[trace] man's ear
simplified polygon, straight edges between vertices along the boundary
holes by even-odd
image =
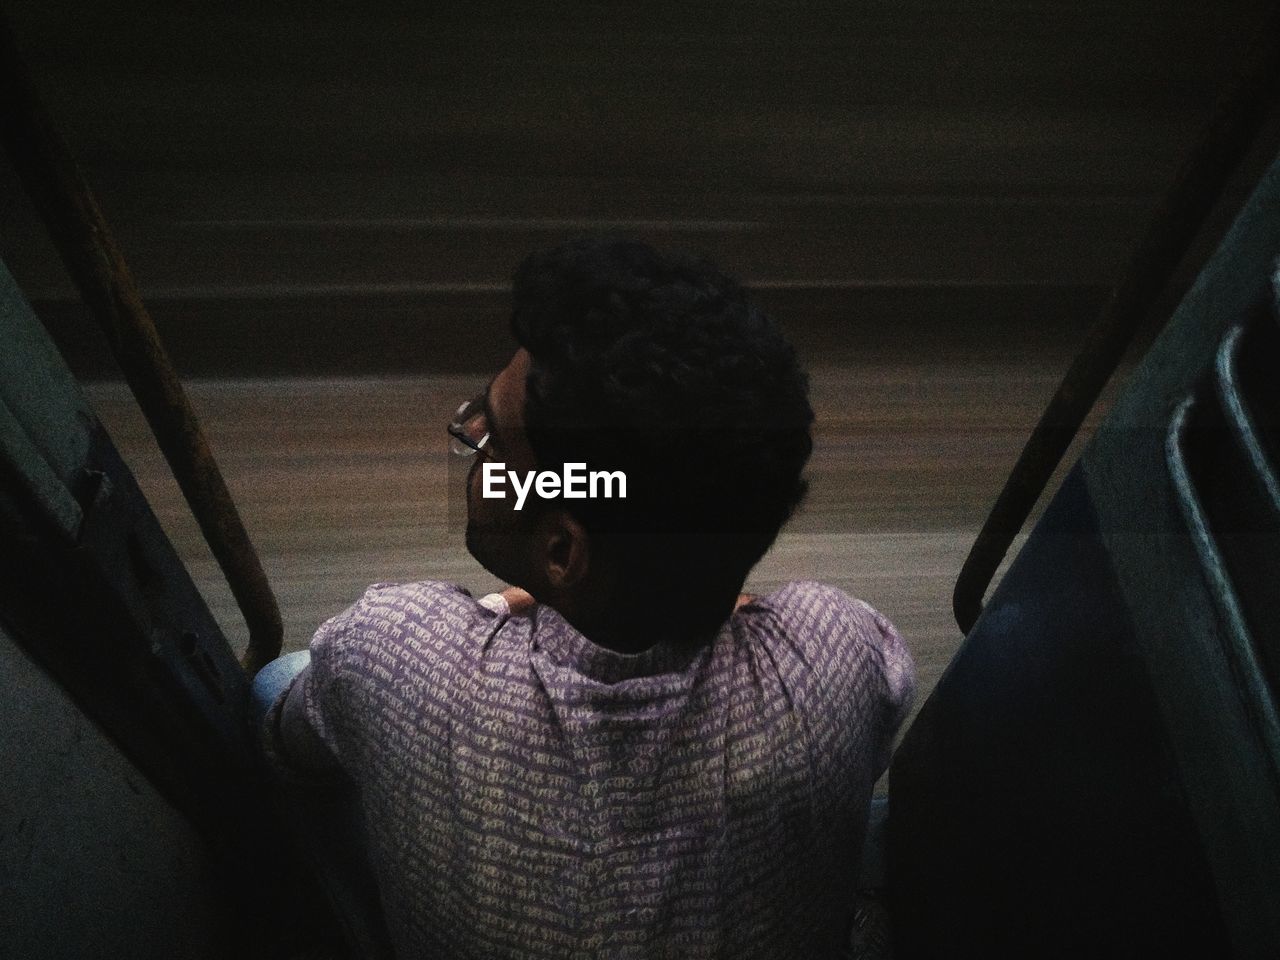
[[[541,563],[547,584],[554,590],[561,591],[572,589],[584,580],[590,568],[591,552],[590,537],[583,525],[565,510],[553,510],[546,513],[540,536],[542,551]]]

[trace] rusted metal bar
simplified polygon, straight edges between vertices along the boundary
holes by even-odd
[[[248,627],[249,641],[242,665],[252,673],[279,653],[283,633],[280,612],[259,560],[220,473],[202,429],[92,193],[67,146],[44,110],[19,55],[8,20],[0,15],[0,137],[25,188],[45,222],[70,275],[100,326],[202,531],[233,592]]]
[[[1273,4],[1234,76],[1217,101],[1208,122],[1153,217],[1123,277],[1109,299],[1026,444],[982,528],[959,574],[953,594],[953,609],[958,625],[966,635],[981,614],[983,597],[995,573],[1101,391],[1119,363],[1134,334],[1171,277],[1224,190],[1230,176],[1254,140],[1280,87],[1280,5]]]

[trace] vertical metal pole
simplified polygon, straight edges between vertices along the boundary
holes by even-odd
[[[1169,280],[1224,189],[1230,175],[1253,142],[1280,85],[1280,4],[1273,4],[1233,78],[1219,98],[1204,130],[1154,215],[1122,279],[1108,301],[1027,442],[983,526],[961,570],[953,594],[953,609],[959,627],[967,634],[981,613],[983,596],[996,571],[1080,427],[1119,362],[1138,327]]]
[[[8,21],[0,15],[0,138],[25,188],[45,222],[73,281],[102,329],[152,431],[236,599],[248,627],[249,643],[242,664],[252,673],[279,654],[283,630],[279,610],[259,560],[220,473],[202,429],[92,193],[66,145],[42,107],[20,58]]]

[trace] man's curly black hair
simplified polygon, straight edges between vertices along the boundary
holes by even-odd
[[[618,567],[630,596],[617,600],[671,605],[692,634],[707,635],[728,616],[748,571],[765,553],[808,489],[802,473],[811,451],[812,411],[807,398],[807,381],[792,348],[769,317],[748,299],[740,285],[708,261],[661,254],[638,240],[581,239],[527,258],[515,274],[512,331],[533,359],[526,386],[526,429],[540,469],[559,470],[564,462],[584,462],[589,470],[622,470],[627,476],[627,498],[563,501]]]

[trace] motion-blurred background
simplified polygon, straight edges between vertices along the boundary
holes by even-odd
[[[818,418],[811,499],[748,584],[759,591],[796,576],[833,581],[884,610],[899,626],[919,660],[923,697],[961,639],[950,614],[950,590],[961,561],[1016,455],[1259,21],[1264,0],[1026,3],[1009,0],[630,3],[309,4],[106,2],[89,5],[26,0],[5,6],[42,96],[86,171],[189,389],[281,601],[290,649],[376,580],[446,577],[485,591],[494,584],[465,554],[443,427],[449,412],[483,385],[513,348],[506,327],[506,284],[523,254],[585,232],[621,233],[706,254],[754,288],[796,340],[811,369]],[[63,346],[233,643],[245,640],[232,600],[46,235],[7,165],[0,165],[0,254]]]

